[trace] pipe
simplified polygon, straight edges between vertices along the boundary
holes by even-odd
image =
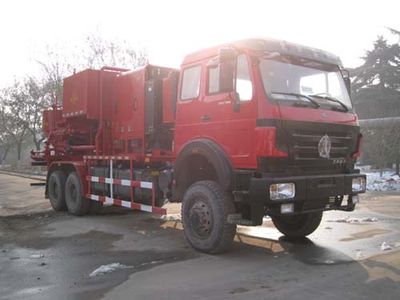
[[[105,66],[101,68],[101,71],[109,71],[122,72],[129,71],[129,69],[114,67]]]
[[[70,149],[73,151],[78,151],[76,152],[83,151],[90,151],[95,149],[96,147],[93,145],[76,145],[74,146],[70,146]]]

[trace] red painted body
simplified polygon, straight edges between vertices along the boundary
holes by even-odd
[[[198,138],[211,140],[223,150],[234,169],[257,170],[257,157],[286,157],[288,154],[276,148],[276,133],[274,127],[257,127],[257,119],[291,120],[354,125],[358,124],[357,116],[351,112],[341,112],[324,109],[314,109],[299,107],[281,106],[268,99],[264,90],[258,65],[255,61],[256,51],[236,44],[236,50],[245,55],[249,68],[253,92],[251,100],[241,103],[239,110],[235,110],[235,100],[231,92],[207,95],[207,65],[211,59],[217,57],[221,46],[208,49],[187,56],[182,65],[182,71],[191,66],[201,65],[200,88],[197,98],[181,101],[182,75],[177,83],[174,79],[180,74],[179,70],[148,65],[133,71],[111,68],[105,68],[101,70],[86,70],[64,79],[63,106],[44,111],[43,131],[47,137],[45,151],[31,155],[33,159],[45,162],[49,166],[78,161],[82,179],[89,173],[86,157],[103,155],[112,157],[124,156],[132,163],[149,165],[154,162],[168,163],[173,165],[175,160],[185,145]],[[85,195],[90,194],[84,178]],[[170,144],[168,140],[169,134],[171,138]],[[160,94],[153,96],[152,92]],[[158,137],[153,132],[159,132]],[[155,120],[148,123],[151,118]]]

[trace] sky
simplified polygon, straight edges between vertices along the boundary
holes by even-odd
[[[356,67],[362,63],[361,56],[372,47],[372,43],[380,34],[391,38],[386,26],[400,30],[400,1],[390,0],[357,1],[329,0],[307,0],[297,1],[281,0],[267,1],[203,0],[199,1],[185,0],[153,0],[131,1],[113,0],[104,1],[80,0],[57,1],[41,0],[30,1],[16,0],[6,0],[1,2],[0,19],[0,86],[4,86],[25,75],[38,75],[38,64],[34,61],[40,53],[44,53],[46,46],[56,45],[62,49],[68,49],[82,42],[85,36],[95,32],[107,39],[125,40],[132,44],[145,47],[149,54],[151,63],[177,68],[187,53],[229,41],[254,37],[267,37],[281,39],[314,47],[329,51],[341,57],[345,67]]]

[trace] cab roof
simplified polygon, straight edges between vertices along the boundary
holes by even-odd
[[[194,63],[217,55],[220,48],[227,47],[232,47],[238,50],[244,50],[263,53],[278,53],[282,55],[294,56],[324,63],[342,66],[340,58],[333,54],[326,51],[281,40],[266,38],[255,38],[251,39],[248,39],[230,42],[213,47],[194,52],[186,56],[182,64],[183,65]]]

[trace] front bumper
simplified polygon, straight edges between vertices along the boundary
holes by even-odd
[[[313,211],[330,210],[334,209],[350,211],[354,210],[355,204],[353,201],[353,196],[366,191],[352,192],[352,182],[353,178],[362,177],[366,178],[365,174],[353,173],[351,174],[315,175],[305,176],[273,177],[265,174],[260,178],[251,178],[250,183],[249,197],[252,204],[259,207],[262,205],[265,209],[264,213],[271,215],[280,215],[280,205],[287,203],[294,203],[294,210],[293,214],[304,213]],[[292,199],[276,200],[270,200],[269,188],[272,183],[295,183],[295,195]],[[348,200],[344,206],[344,200]]]

